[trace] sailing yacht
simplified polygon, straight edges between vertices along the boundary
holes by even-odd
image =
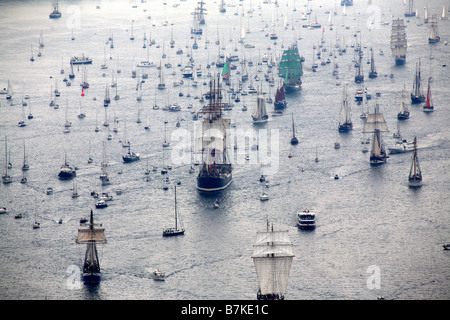
[[[342,105],[340,115],[339,124],[338,128],[339,132],[346,132],[352,130],[352,123],[350,113],[350,108],[349,106],[347,97],[348,97],[346,89],[346,85],[344,88]]]
[[[100,266],[96,244],[106,244],[105,229],[101,228],[102,224],[94,224],[93,211],[91,210],[90,218],[90,222],[88,224],[84,224],[85,228],[78,229],[78,235],[75,243],[82,244],[87,244],[83,268],[83,280],[86,282],[96,282],[100,281],[101,277],[101,273]]]
[[[292,127],[293,135],[291,139],[291,144],[294,145],[298,144],[298,140],[296,136],[295,135],[295,128],[294,123],[293,112],[292,115]]]
[[[421,171],[417,154],[417,140],[415,136],[414,141],[414,151],[408,180],[409,182],[409,186],[412,187],[420,187],[422,184],[422,175]]]
[[[268,116],[266,108],[266,102],[263,94],[261,90],[260,90],[257,95],[256,100],[256,105],[253,114],[252,113],[253,124],[265,123],[268,119]]]
[[[264,232],[257,232],[255,244],[253,245],[254,249],[252,257],[255,267],[259,284],[259,289],[257,296],[257,300],[284,300],[287,288],[289,274],[294,256],[288,231],[274,231],[272,225],[269,231],[269,224],[267,221],[267,230]]]
[[[4,184],[8,184],[12,182],[12,178],[11,177],[8,173],[8,165],[9,161],[8,160],[7,143],[7,136],[5,136],[5,172],[3,176],[2,175],[2,180]]]
[[[183,227],[180,215],[179,214],[177,211],[176,189],[176,186],[174,186],[175,200],[175,227],[172,227],[164,229],[162,235],[166,237],[169,236],[173,236],[180,235],[184,234],[185,230]]]
[[[426,112],[430,112],[434,111],[434,108],[432,100],[431,87],[431,78],[428,79],[428,83],[427,94],[426,103],[423,107],[423,111]]]
[[[364,124],[363,133],[373,133],[372,144],[370,155],[370,165],[379,165],[385,163],[388,157],[384,147],[382,143],[381,136],[381,132],[388,132],[387,124],[382,113],[379,113],[379,106],[380,105],[376,104],[374,112],[369,114]]]

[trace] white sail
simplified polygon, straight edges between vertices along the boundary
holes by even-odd
[[[217,119],[213,122],[209,122],[205,121],[198,124],[196,132],[195,145],[195,151],[212,158],[208,163],[224,163],[226,157],[225,153],[227,148],[226,143],[227,140],[226,135],[230,128],[230,119]]]
[[[83,229],[79,229],[78,232],[78,236],[76,242],[79,243],[91,243],[89,242],[94,241],[97,243],[106,243],[105,230],[104,228],[98,228],[92,227],[94,228]]]
[[[347,97],[346,87],[344,87],[344,91],[343,96],[344,96],[343,100],[342,105],[339,122],[340,125],[348,123],[352,123],[351,122],[350,110],[348,102]]]
[[[271,294],[285,294],[287,289],[288,277],[294,256],[292,248],[292,244],[289,238],[288,231],[273,231],[269,232],[257,232],[256,239],[254,246],[254,251],[252,256],[257,274],[261,292],[262,295]]]
[[[382,113],[374,112],[376,113],[368,114],[368,115],[363,128],[363,133],[369,133],[377,131],[378,132],[389,132],[386,122]]]
[[[257,96],[256,106],[253,113],[252,114],[253,121],[257,122],[259,121],[263,121],[267,120],[268,116],[266,108],[266,104],[264,96],[265,95],[259,94]]]

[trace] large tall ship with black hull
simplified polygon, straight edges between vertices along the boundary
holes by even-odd
[[[301,77],[303,73],[301,58],[299,54],[297,44],[295,43],[288,48],[288,49],[283,51],[280,63],[278,67],[278,74],[280,78],[284,80],[285,89],[286,93],[296,91],[301,89],[302,82]]]
[[[406,61],[406,53],[407,45],[406,34],[405,30],[406,26],[403,19],[397,19],[393,20],[392,25],[391,40],[390,45],[392,54],[395,58],[395,65],[403,65]]]
[[[228,159],[227,150],[227,135],[230,129],[230,120],[222,117],[225,105],[222,101],[223,96],[218,76],[217,80],[212,80],[210,83],[209,103],[199,111],[204,114],[203,120],[197,128],[195,146],[196,153],[201,156],[201,163],[197,180],[197,189],[201,191],[210,192],[219,191],[227,188],[230,184],[232,180],[232,166]]]

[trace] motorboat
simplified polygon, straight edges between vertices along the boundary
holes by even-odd
[[[315,221],[315,213],[308,210],[303,210],[305,211],[299,212],[297,214],[297,226],[299,229],[310,230],[315,229],[316,226]]]
[[[155,269],[153,272],[153,279],[157,281],[164,281],[165,279],[165,274],[158,269]]]
[[[414,151],[414,142],[410,141],[405,140],[407,139],[404,139],[396,141],[393,147],[388,147],[389,152],[390,154],[394,154],[401,153],[410,152]]]

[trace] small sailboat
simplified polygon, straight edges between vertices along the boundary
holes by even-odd
[[[101,272],[97,249],[96,244],[106,244],[105,229],[101,228],[103,224],[94,224],[93,211],[91,210],[90,218],[90,222],[87,224],[82,224],[87,227],[78,230],[78,235],[75,243],[82,244],[87,244],[83,268],[83,280],[86,282],[96,282],[100,281],[101,277]]]
[[[430,112],[434,111],[433,100],[432,102],[431,85],[430,83],[431,81],[430,77],[428,80],[428,84],[427,93],[426,103],[423,107],[423,111],[426,112]]]
[[[414,141],[414,152],[412,157],[412,161],[410,169],[409,177],[408,179],[410,188],[411,187],[420,187],[422,184],[422,175],[421,171],[417,154],[417,140],[415,136]]]
[[[8,184],[12,182],[12,178],[11,177],[8,173],[8,160],[7,143],[7,136],[5,136],[5,172],[3,176],[2,175],[2,180],[4,184]]]
[[[176,186],[174,186],[174,187],[175,201],[175,227],[172,227],[164,229],[162,235],[166,237],[169,236],[173,236],[180,235],[184,234],[185,230],[183,227],[182,223],[181,218],[177,210],[176,188]]]
[[[292,129],[293,135],[291,139],[291,144],[294,145],[298,144],[298,139],[295,135],[295,128],[294,123],[293,112],[292,114]]]

